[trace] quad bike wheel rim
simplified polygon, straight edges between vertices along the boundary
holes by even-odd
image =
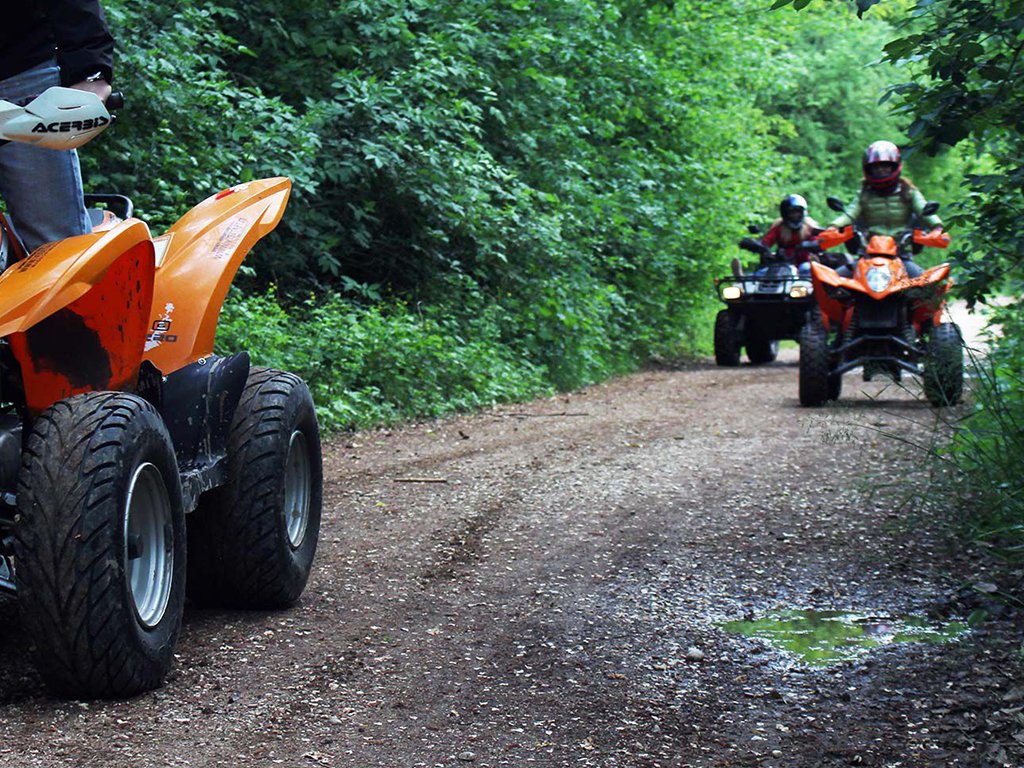
[[[299,430],[294,430],[290,436],[285,477],[285,520],[289,542],[293,549],[298,549],[303,542],[308,527],[312,478],[308,444],[305,434]]]
[[[172,589],[173,577],[173,540],[171,503],[161,472],[151,463],[140,464],[133,474],[127,495],[124,525],[125,561],[130,593],[138,619],[143,626],[150,629],[158,625],[165,613]]]

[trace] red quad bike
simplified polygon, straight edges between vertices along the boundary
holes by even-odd
[[[100,196],[93,199],[121,212],[93,211],[94,232],[24,252],[6,219],[0,228],[0,255],[6,268],[0,276],[0,590],[16,596],[41,677],[56,693],[78,697],[124,697],[159,686],[171,664],[187,595],[201,605],[272,609],[293,605],[305,588],[317,544],[321,513],[322,471],[318,425],[308,387],[295,375],[251,366],[246,352],[215,356],[213,344],[222,303],[240,263],[253,245],[280,222],[291,190],[287,178],[271,178],[224,189],[196,206],[162,235],[154,238],[123,196]],[[0,101],[0,140],[29,142],[47,148],[71,148],[90,140],[112,122],[107,107],[92,93],[53,87],[24,108]]]
[[[958,326],[943,319],[945,300],[952,283],[949,263],[935,266],[918,277],[909,277],[901,256],[915,246],[948,247],[949,234],[910,229],[897,238],[868,234],[850,226],[838,232],[827,231],[818,236],[822,248],[831,248],[856,238],[859,243],[859,257],[849,278],[821,264],[812,264],[813,293],[820,309],[800,332],[799,397],[802,406],[817,406],[840,397],[843,374],[862,366],[864,381],[880,374],[899,381],[903,372],[920,375],[926,397],[935,406],[955,404],[961,399],[963,383],[963,344]],[[828,198],[829,207],[840,212],[844,210],[841,200]],[[923,214],[929,216],[938,210],[938,203],[929,203]]]

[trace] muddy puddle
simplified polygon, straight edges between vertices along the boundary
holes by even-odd
[[[840,611],[788,610],[773,613],[762,618],[727,622],[721,626],[725,631],[765,640],[778,649],[794,655],[803,663],[815,666],[823,666],[855,659],[875,648],[900,643],[922,643],[941,644],[957,640],[968,631],[968,624],[958,621],[936,622],[921,616],[883,617]]]

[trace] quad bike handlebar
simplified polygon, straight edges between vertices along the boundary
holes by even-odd
[[[743,249],[757,254],[766,258],[770,256],[771,251],[768,247],[756,240],[751,238],[743,238],[738,242],[739,247]]]
[[[890,239],[898,243],[898,252],[902,253],[910,249],[914,245],[939,248],[946,248],[950,245],[951,239],[948,233],[938,228],[928,231],[914,228],[906,230],[897,237]],[[851,224],[841,230],[831,229],[824,230],[817,238],[817,243],[821,249],[829,249],[847,242],[855,238],[859,239],[861,251],[870,250],[870,243],[877,239],[868,232],[862,231]]]
[[[922,230],[914,230],[912,236],[912,240],[914,244],[927,247],[944,248],[948,248],[950,244],[951,239],[948,233],[939,229],[926,232]]]
[[[113,123],[114,118],[110,111],[124,107],[123,95],[119,92],[110,94],[105,104],[95,93],[78,89],[56,86],[47,89],[23,107],[0,99],[0,145],[12,141],[52,149],[73,149],[81,146],[95,138]]]

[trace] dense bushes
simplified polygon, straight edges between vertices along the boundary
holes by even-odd
[[[952,448],[945,456],[969,482],[959,487],[965,520],[974,534],[995,544],[1003,551],[1024,558],[1024,474],[1020,471],[1024,458],[1024,309],[1018,304],[995,313],[994,321],[1000,328],[1001,336],[986,359],[975,360],[977,377],[973,387],[975,400],[972,414],[958,426]]]
[[[353,424],[522,396],[552,387],[570,388],[634,368],[652,356],[693,352],[706,347],[713,305],[710,277],[727,263],[744,224],[769,212],[782,194],[806,184],[830,192],[848,183],[851,163],[833,148],[861,141],[862,106],[878,99],[880,79],[851,77],[846,67],[866,63],[868,44],[884,34],[884,21],[848,38],[828,34],[840,17],[768,14],[764,0],[645,2],[638,0],[340,0],[185,0],[104,0],[119,44],[118,79],[130,102],[100,153],[85,157],[89,186],[127,191],[158,230],[207,193],[237,180],[268,175],[292,176],[296,190],[282,225],[251,257],[227,312],[221,344],[245,346],[262,362],[280,361],[311,377],[327,424]],[[818,76],[843,79],[842,89],[818,81]],[[801,109],[800,100],[815,92],[813,108]],[[872,127],[884,120],[872,109]]]
[[[1017,302],[1001,311],[995,319],[1002,329],[986,359],[976,361],[974,414],[956,427],[949,459],[957,469],[955,493],[963,491],[967,501],[960,507],[977,531],[1009,545],[1018,557],[1024,557],[1024,491],[1020,471],[1024,458],[1024,311],[1020,300],[1024,289],[1024,232],[1020,225],[1024,207],[1024,73],[1020,65],[1024,6],[1013,0],[855,0],[860,11],[885,12],[898,21],[899,34],[884,47],[885,60],[905,71],[909,79],[892,87],[896,112],[908,123],[908,135],[919,149],[936,155],[954,147],[977,158],[967,170],[960,202],[946,219],[959,230],[955,270],[959,294],[973,303],[1002,293]],[[808,6],[808,0],[777,0],[775,6]]]
[[[480,304],[478,315],[458,321],[432,307],[416,313],[401,302],[383,302],[366,307],[342,298],[309,297],[285,311],[272,293],[244,297],[236,293],[222,316],[218,341],[226,349],[248,349],[256,352],[260,363],[295,372],[307,380],[324,424],[345,427],[361,427],[421,416],[438,416],[454,410],[464,410],[500,402],[524,399],[550,391],[544,371],[517,356],[501,342],[499,308]]]

